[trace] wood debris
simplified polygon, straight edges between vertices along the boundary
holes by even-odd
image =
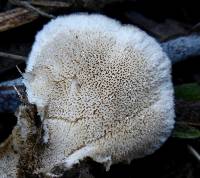
[[[20,26],[31,22],[37,19],[39,16],[38,14],[24,8],[14,8],[14,9],[4,12],[0,13],[0,32],[1,32],[15,28]]]

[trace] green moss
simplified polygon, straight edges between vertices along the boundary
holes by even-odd
[[[200,85],[196,83],[188,83],[190,84],[185,84],[178,86],[175,87],[175,95],[177,99],[183,99],[189,101],[200,101]]]
[[[200,138],[200,130],[194,127],[189,126],[185,125],[179,126],[176,125],[176,126],[172,134],[173,137],[184,139],[193,139]]]

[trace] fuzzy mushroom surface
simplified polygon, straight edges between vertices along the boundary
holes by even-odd
[[[48,131],[47,146],[41,158],[41,167],[52,166],[63,161],[68,168],[86,157],[90,157],[96,161],[105,164],[108,169],[111,164],[124,161],[129,162],[133,159],[142,157],[152,153],[161,146],[170,135],[174,125],[174,111],[173,88],[171,80],[171,65],[170,61],[157,42],[143,31],[132,25],[122,25],[117,21],[101,15],[94,14],[90,15],[86,14],[73,14],[71,15],[59,17],[49,22],[37,35],[31,52],[28,59],[27,66],[23,81],[25,85],[29,102],[35,104],[44,123]]]

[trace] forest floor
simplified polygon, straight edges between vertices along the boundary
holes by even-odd
[[[57,0],[49,2],[45,0],[32,0],[28,1],[8,0],[0,0],[0,82],[20,77],[20,74],[16,68],[16,64],[23,73],[25,66],[25,61],[31,49],[34,39],[36,33],[54,16],[78,12],[100,13],[119,20],[123,23],[136,25],[161,42],[176,38],[180,36],[186,36],[192,33],[198,34],[200,30],[200,13],[198,4],[193,1],[181,1],[175,0],[172,2],[168,0],[159,1],[147,0],[101,0],[97,1],[87,0],[68,1],[64,0]],[[200,158],[194,152],[200,153],[200,59],[199,55],[176,64],[172,66],[172,77],[175,90],[176,125],[175,130],[172,135],[168,140],[160,149],[150,156],[132,161],[130,165],[121,164],[113,165],[109,172],[105,172],[100,166],[94,165],[91,171],[95,178],[140,178],[144,177],[161,178],[200,178]],[[11,133],[13,127],[16,123],[16,119],[13,112],[8,111],[0,112],[0,142],[3,142],[7,136]],[[7,90],[4,88],[0,88],[0,90]]]

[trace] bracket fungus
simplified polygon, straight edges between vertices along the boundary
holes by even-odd
[[[152,153],[161,146],[170,135],[174,125],[174,116],[173,87],[171,81],[171,63],[167,56],[157,42],[143,31],[132,25],[123,25],[116,21],[102,15],[73,14],[68,16],[58,17],[50,22],[38,33],[27,63],[27,66],[23,81],[26,87],[27,95],[29,102],[36,105],[39,114],[48,131],[45,138],[47,146],[40,158],[40,170],[62,163],[68,168],[79,162],[82,158],[89,157],[98,162],[103,164],[109,169],[110,165],[119,162],[129,162],[133,159],[139,158]]]

